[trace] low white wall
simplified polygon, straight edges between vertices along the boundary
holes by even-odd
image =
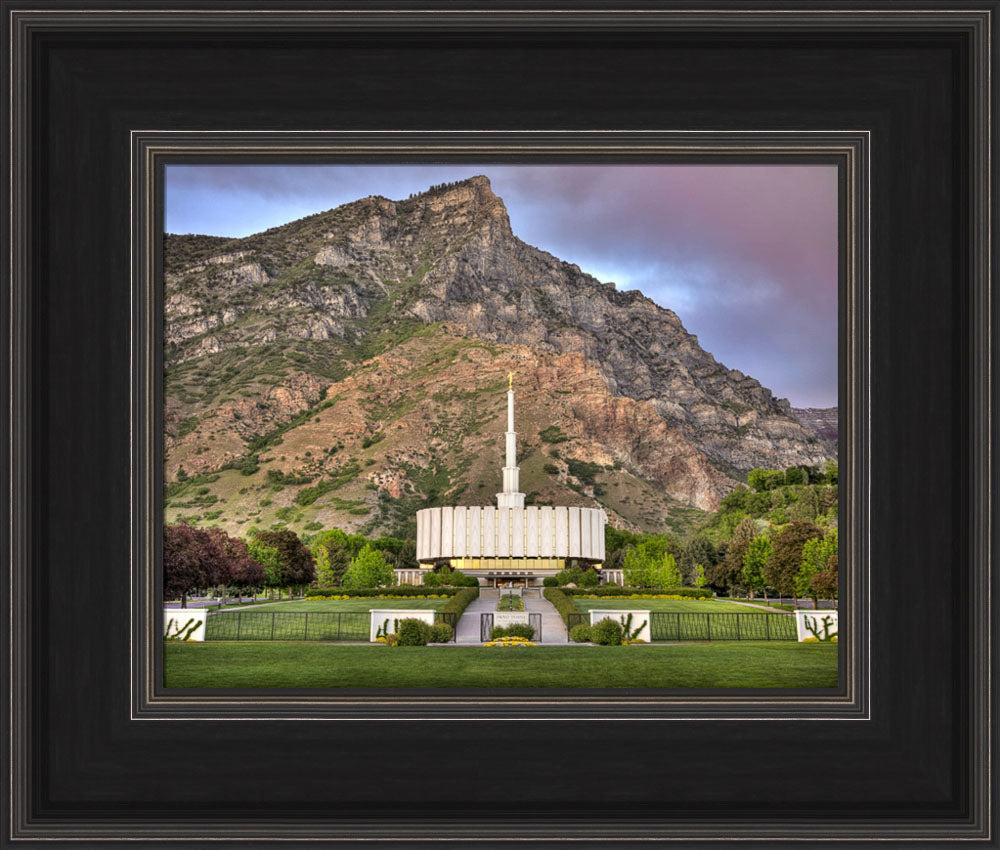
[[[205,630],[208,613],[208,609],[168,609],[164,608],[164,637],[169,640],[182,640],[205,641]]]
[[[796,617],[797,633],[798,641],[801,642],[809,638],[815,638],[821,641],[829,640],[838,634],[838,610],[799,610],[795,611]]]
[[[632,614],[631,629],[634,630],[642,624],[642,628],[635,637],[651,643],[650,616],[650,610],[635,610],[629,609],[625,610],[591,609],[590,614],[590,624],[593,625],[604,619],[618,619],[624,627],[629,614]]]
[[[378,631],[388,619],[388,632],[395,633],[395,622],[404,619],[418,619],[430,624],[434,624],[435,611],[424,609],[370,609],[371,618],[370,627],[370,641],[374,642],[377,636]]]

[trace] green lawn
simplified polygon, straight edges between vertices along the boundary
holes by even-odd
[[[574,603],[578,609],[584,612],[594,609],[602,610],[613,609],[647,610],[661,612],[684,613],[773,613],[739,604],[720,601],[696,601],[661,599],[640,599],[607,597],[595,599],[572,597]]]
[[[224,610],[295,612],[367,612],[372,608],[387,609],[409,609],[442,610],[450,599],[399,598],[389,599],[366,598],[343,600],[326,600],[308,601],[300,600],[285,602],[263,603]]]
[[[599,687],[756,688],[834,687],[837,683],[837,646],[786,642],[758,642],[616,647],[582,646],[541,646],[522,648],[342,646],[311,643],[273,643],[265,642],[185,643],[168,641],[164,643],[166,688],[191,688],[456,687],[483,688],[512,687],[594,688]]]

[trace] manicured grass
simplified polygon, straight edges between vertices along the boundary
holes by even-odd
[[[714,600],[698,601],[659,599],[641,599],[608,597],[595,599],[572,597],[574,603],[583,613],[593,609],[603,610],[612,609],[632,609],[679,613],[770,613],[743,605]]]
[[[169,642],[164,643],[166,688],[311,688],[342,687],[597,688],[602,687],[755,688],[836,687],[838,658],[836,645],[763,642],[611,647],[587,646],[540,646],[524,648],[343,646],[309,643],[269,643],[263,642],[189,643]]]
[[[245,607],[239,610],[251,610],[285,612],[367,612],[371,609],[409,609],[442,610],[449,600],[445,598],[436,599],[402,598],[379,599],[371,597],[343,600],[329,600],[307,601],[301,600],[253,605],[252,609]]]

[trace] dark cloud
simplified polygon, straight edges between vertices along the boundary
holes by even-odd
[[[507,206],[514,231],[522,239],[623,288],[636,288],[677,313],[688,328],[719,361],[753,376],[798,407],[836,405],[837,365],[837,173],[832,166],[498,166],[492,165],[310,166],[170,166],[167,173],[167,229],[172,232],[195,232],[242,236],[371,194],[400,199],[434,184],[486,173]]]

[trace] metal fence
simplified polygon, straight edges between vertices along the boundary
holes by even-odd
[[[682,613],[653,611],[650,615],[651,640],[656,641],[687,640],[722,641],[745,640],[761,641],[774,640],[797,640],[797,632],[794,617],[782,614],[754,613]]]
[[[371,616],[369,612],[288,612],[266,611],[238,611],[230,612],[210,613],[207,618],[205,641],[241,640],[246,641],[350,641],[369,642]],[[454,641],[459,615],[451,612],[435,612],[435,622],[444,622],[452,627]]]
[[[589,625],[589,615],[582,613],[568,613],[566,616],[566,623],[568,632],[572,630],[572,628],[578,625]]]
[[[370,614],[366,612],[305,612],[239,611],[210,614],[207,618],[205,640],[212,641],[237,640],[333,641],[368,641],[370,636]]]
[[[452,642],[457,641],[457,627],[459,619],[461,615],[453,612],[435,612],[435,623],[446,623],[452,627]]]
[[[481,641],[484,643],[492,639],[492,630],[494,626],[494,614],[490,612],[484,612],[480,614],[481,630]],[[542,617],[541,613],[536,613],[528,612],[529,625],[534,629],[533,641],[538,642],[542,642]]]

